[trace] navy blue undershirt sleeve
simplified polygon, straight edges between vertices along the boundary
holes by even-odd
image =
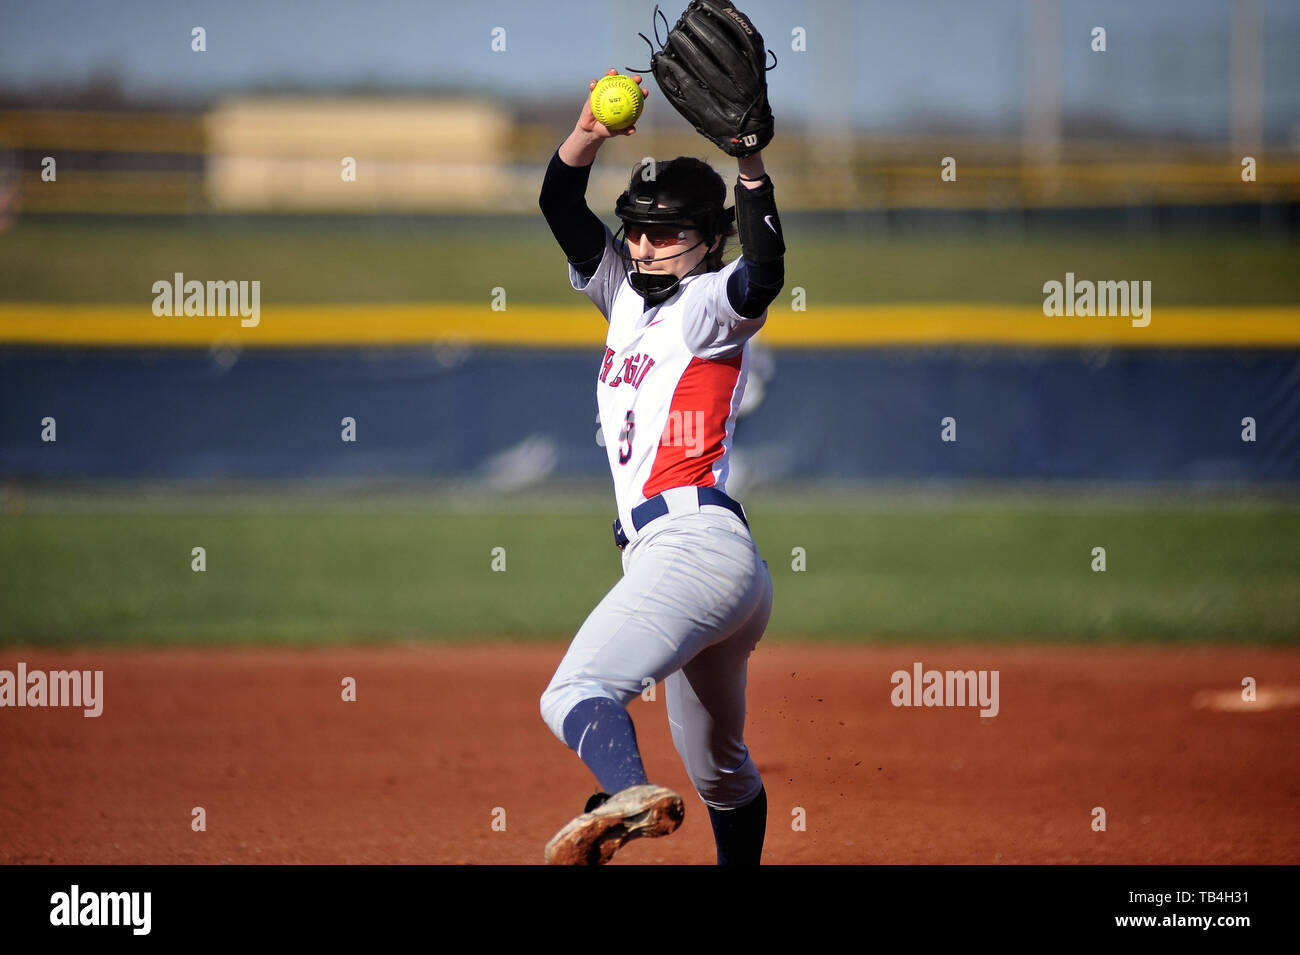
[[[605,226],[586,204],[585,198],[591,167],[570,167],[560,159],[557,149],[546,171],[539,199],[539,205],[553,234],[569,261],[584,278],[590,278],[598,267],[605,250]]]
[[[758,318],[782,290],[784,280],[784,268],[783,259],[760,265],[742,257],[741,263],[729,277],[727,286],[728,300],[735,311],[744,318]]]

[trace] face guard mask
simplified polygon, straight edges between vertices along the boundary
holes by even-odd
[[[626,224],[615,237],[629,282],[634,291],[643,298],[647,306],[655,306],[672,297],[678,290],[683,276],[666,273],[642,272],[639,267],[642,260],[636,259],[631,256],[629,247],[622,241],[626,233]],[[655,259],[656,262],[663,262],[688,254],[705,243],[702,237],[696,244],[687,249],[673,255]],[[707,255],[685,275],[693,274],[704,265]]]

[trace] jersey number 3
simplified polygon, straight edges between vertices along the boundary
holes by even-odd
[[[633,410],[627,410],[625,417],[625,421],[619,436],[619,464],[626,464],[631,459],[633,438],[635,429]]]

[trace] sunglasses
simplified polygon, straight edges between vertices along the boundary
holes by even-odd
[[[687,232],[676,226],[643,226],[631,224],[626,224],[625,229],[626,239],[633,244],[639,242],[644,235],[653,247],[658,248],[670,247],[686,239]]]

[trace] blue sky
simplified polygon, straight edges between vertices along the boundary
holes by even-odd
[[[646,0],[565,0],[456,2],[425,0],[9,0],[0,39],[0,82],[32,91],[47,83],[79,81],[108,68],[118,73],[129,91],[171,90],[202,95],[249,86],[371,84],[409,88],[460,88],[506,96],[581,97],[587,79],[609,67],[648,63],[648,52],[636,32],[649,32],[654,3]],[[861,127],[887,129],[954,124],[1012,134],[1019,126],[1024,92],[1025,0],[748,0],[738,5],[751,16],[781,61],[768,78],[778,123],[783,115],[831,125],[845,119]],[[1228,48],[1230,0],[1062,0],[1062,90],[1067,110],[1138,128],[1218,137],[1228,130]],[[1261,0],[1265,14],[1266,126],[1277,136],[1300,126],[1300,4],[1292,0]],[[1089,32],[1096,24],[1108,28],[1108,52],[1099,55],[1089,50]],[[190,29],[206,28],[208,52],[190,52]],[[506,28],[506,52],[491,51],[491,30]],[[806,30],[807,52],[791,51],[791,30]],[[686,0],[669,0],[664,12],[673,23]]]

